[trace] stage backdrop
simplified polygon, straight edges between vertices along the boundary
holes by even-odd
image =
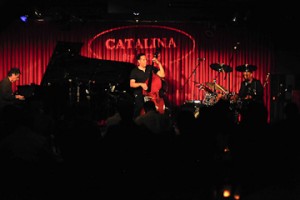
[[[263,32],[255,28],[249,28],[227,24],[211,24],[210,22],[196,23],[138,23],[128,22],[124,23],[110,22],[85,22],[79,23],[65,22],[37,22],[33,21],[26,23],[17,20],[0,33],[0,62],[1,67],[0,78],[3,78],[11,67],[17,67],[21,69],[22,75],[18,85],[40,84],[45,72],[57,42],[70,42],[83,43],[80,55],[92,58],[128,62],[136,64],[135,55],[141,52],[147,53],[150,65],[155,52],[160,51],[160,59],[166,71],[167,95],[172,106],[178,106],[188,101],[203,100],[205,91],[199,88],[199,84],[217,83],[229,92],[238,92],[239,87],[242,80],[242,73],[235,70],[236,66],[247,64],[258,66],[253,77],[260,79],[263,84],[274,63],[273,44]],[[215,70],[210,66],[217,63],[231,66],[233,71],[228,73]],[[265,103],[270,111],[270,84],[265,84]]]

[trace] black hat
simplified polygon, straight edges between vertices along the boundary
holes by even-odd
[[[243,72],[252,72],[256,70],[257,68],[257,67],[253,65],[245,64],[246,65],[241,65],[236,67],[236,71]]]

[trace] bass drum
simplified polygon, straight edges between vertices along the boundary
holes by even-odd
[[[202,105],[202,101],[200,100],[186,100],[182,106],[181,109],[190,111],[194,113],[194,117],[197,118],[198,118],[200,110],[200,108]]]

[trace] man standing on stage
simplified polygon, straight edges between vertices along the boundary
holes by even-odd
[[[130,74],[130,86],[133,90],[134,100],[134,115],[133,117],[135,118],[140,115],[145,101],[144,96],[145,98],[144,92],[148,90],[150,86],[151,88],[151,94],[154,94],[156,91],[158,96],[159,95],[159,91],[161,88],[161,79],[157,79],[160,78],[164,78],[165,76],[165,72],[163,67],[161,63],[155,56],[152,60],[152,66],[151,65],[147,65],[147,59],[145,53],[141,53],[137,55],[137,61],[138,63],[137,67],[132,70]],[[149,82],[149,78],[152,77],[152,80],[150,84]],[[158,66],[153,66],[155,64]],[[155,102],[155,99],[151,99],[154,100]]]

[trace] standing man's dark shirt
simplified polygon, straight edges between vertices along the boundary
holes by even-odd
[[[152,66],[147,65],[146,68],[145,73],[144,71],[137,68],[132,69],[131,73],[130,74],[130,79],[135,79],[137,83],[138,82],[140,83],[144,83],[149,79],[152,67],[155,74],[158,70],[157,68],[153,68]],[[142,88],[140,87],[136,88],[133,88],[133,93],[135,97],[138,96],[142,96],[143,94]]]

